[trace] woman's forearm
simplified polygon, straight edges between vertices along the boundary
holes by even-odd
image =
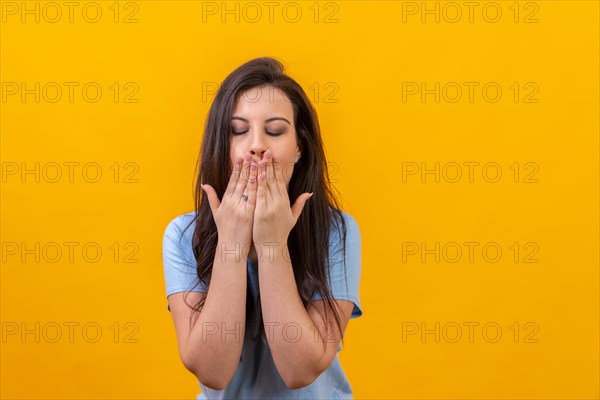
[[[242,350],[244,339],[246,312],[247,271],[246,264],[246,257],[241,250],[245,247],[243,242],[226,239],[219,239],[215,255],[210,285],[206,297],[204,306],[190,334],[186,347],[196,376],[206,385],[215,389],[223,389],[230,381],[238,367]]]
[[[303,387],[311,383],[318,375],[317,365],[325,351],[325,344],[314,323],[304,307],[296,285],[293,268],[287,248],[276,247],[276,251],[272,252],[269,256],[264,255],[259,261],[259,281],[261,296],[261,304],[266,333],[268,338],[272,356],[280,375],[288,387],[295,389]],[[275,243],[286,243],[284,240]]]

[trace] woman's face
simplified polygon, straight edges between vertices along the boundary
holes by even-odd
[[[241,93],[237,101],[234,105],[231,121],[230,146],[230,167],[240,157],[253,160],[257,163],[262,160],[267,149],[271,150],[273,161],[281,164],[286,187],[287,188],[292,175],[294,165],[300,158],[301,154],[297,143],[296,130],[294,124],[293,106],[282,91],[271,86],[253,88]]]

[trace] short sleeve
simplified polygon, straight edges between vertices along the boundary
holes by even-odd
[[[362,247],[361,238],[359,226],[352,216],[342,211],[346,225],[346,251],[345,255],[346,265],[344,272],[344,258],[342,241],[343,237],[340,224],[339,228],[334,222],[330,234],[329,250],[330,264],[330,285],[333,298],[347,300],[354,302],[354,307],[350,319],[360,317],[363,313],[359,293],[361,274],[361,259]],[[318,300],[322,299],[319,293],[314,293],[312,300]]]
[[[196,263],[192,248],[192,239],[195,222],[185,229],[192,220],[191,212],[177,217],[168,224],[164,232],[162,247],[163,266],[166,292],[166,296],[179,292],[193,291],[202,292],[207,292],[206,286],[200,282],[197,276]]]

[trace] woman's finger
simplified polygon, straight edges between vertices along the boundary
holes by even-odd
[[[266,181],[267,180],[266,173],[265,160],[261,160],[258,165],[258,176],[257,199],[257,204],[259,200],[266,203],[268,197],[271,197],[269,191]]]
[[[236,188],[232,196],[236,200],[243,201],[241,197],[246,187],[249,175],[251,156],[247,154],[244,158],[244,162],[242,167],[240,176],[237,181]]]
[[[275,181],[276,183],[280,194],[285,195],[287,195],[287,188],[286,188],[284,179],[283,174],[283,163],[274,159],[273,162],[274,173],[275,177]]]
[[[266,164],[267,178],[267,185],[271,194],[271,195],[279,194],[279,189],[277,185],[276,178],[273,166],[273,162],[272,153],[269,148],[265,153]]]
[[[224,194],[230,197],[234,191],[239,177],[240,173],[242,167],[243,159],[242,157],[237,157],[235,161],[233,166],[233,170],[229,180],[228,185]]]
[[[201,185],[201,186],[205,193],[208,199],[209,204],[214,217],[220,205],[220,202],[215,190],[211,186],[207,184],[206,184]]]
[[[246,189],[246,193],[248,196],[247,205],[251,207],[252,213],[255,207],[257,193],[257,184],[258,166],[253,160],[250,167],[250,174],[247,185]]]

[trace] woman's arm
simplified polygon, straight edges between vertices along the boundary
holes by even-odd
[[[190,331],[190,315],[195,312],[183,300],[184,292],[172,294],[168,299],[175,326],[180,356],[185,367],[196,376],[201,383],[213,389],[220,390],[224,389],[233,377],[238,367],[244,340],[247,277],[246,258],[242,256],[240,249],[244,244],[231,240],[220,240],[215,254],[211,282],[207,293],[191,292],[188,296],[188,303],[195,304],[205,295],[205,303],[200,313],[192,317],[193,326]]]
[[[328,310],[323,301],[313,301],[307,313],[302,303],[297,287],[287,246],[282,249],[276,246],[274,251],[259,260],[259,280],[262,312],[267,336],[273,359],[282,378],[289,388],[296,389],[309,385],[326,369],[330,366],[336,354],[343,332],[339,332],[332,313]],[[338,305],[343,330],[345,330],[353,308],[353,302],[340,300],[333,303]],[[328,323],[325,327],[324,312],[328,312]],[[269,248],[265,242],[264,248]]]

